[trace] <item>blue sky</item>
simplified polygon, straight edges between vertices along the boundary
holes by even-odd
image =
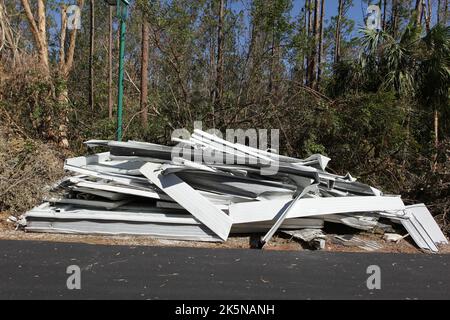
[[[365,3],[368,1],[358,0],[353,0],[353,6],[346,12],[346,17],[355,21],[355,27],[352,36],[356,36],[358,29],[364,25],[364,16],[367,9]],[[248,34],[250,20],[249,16],[251,0],[233,0],[228,2],[228,8],[237,13],[243,10],[244,16],[244,23],[246,24],[247,32]],[[328,24],[333,16],[336,16],[338,12],[338,0],[325,0],[325,23]],[[301,10],[304,6],[306,0],[292,0],[293,6],[291,13],[292,20],[293,19],[297,18]],[[245,50],[246,35],[239,39],[241,49]]]
[[[347,14],[347,16],[355,21],[357,26],[358,25],[363,23],[363,9],[365,12],[365,6],[364,9],[361,5],[362,1],[360,0],[353,0],[354,4]],[[338,0],[325,0],[325,9],[326,19],[330,20],[330,17],[335,16],[338,10]],[[243,10],[245,11],[248,0],[237,0],[239,1],[232,0],[230,6],[235,11]],[[293,0],[293,7],[292,14],[294,17],[297,16],[303,6],[304,8],[304,0]],[[75,3],[75,1],[67,0],[61,0],[61,3]],[[130,2],[134,2],[133,0]]]
[[[362,3],[367,1],[359,0],[354,0],[352,6],[347,13],[347,17],[355,21],[355,27],[354,32],[356,33],[359,27],[363,26],[364,22],[364,13],[367,7]],[[229,4],[229,8],[235,12],[243,11],[245,17],[245,21],[248,26],[249,20],[249,0],[232,0],[228,2]],[[337,15],[338,9],[338,0],[325,0],[325,17],[326,23],[329,23],[331,17]],[[291,12],[291,15],[294,20],[297,17],[301,10],[304,6],[305,0],[293,0],[293,8]],[[60,14],[59,10],[52,12],[56,22],[56,30],[59,30],[60,26]],[[60,0],[61,3],[71,4],[76,3],[76,0]],[[134,3],[134,0],[130,1]],[[55,30],[51,30],[53,33]]]
[[[348,18],[355,20],[357,26],[362,25],[364,21],[363,20],[363,10],[365,13],[366,7],[362,5],[362,0],[354,0],[353,6],[349,10],[347,13]],[[329,21],[332,16],[336,16],[338,11],[338,0],[325,0],[325,18]],[[296,17],[304,6],[305,0],[293,0],[293,5],[292,16]],[[241,0],[237,1],[232,1],[231,8],[236,11],[248,9],[246,6],[249,2],[245,0]]]

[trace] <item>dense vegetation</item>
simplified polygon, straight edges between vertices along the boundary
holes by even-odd
[[[450,29],[447,25],[448,1],[397,0],[371,1],[381,7],[382,30],[357,29],[363,21],[354,21],[348,13],[351,5],[361,5],[358,0],[339,0],[336,12],[326,14],[324,0],[299,0],[301,11],[294,15],[295,0],[174,0],[135,0],[131,5],[127,36],[124,139],[169,143],[171,130],[183,127],[192,128],[194,121],[201,120],[204,128],[279,128],[281,153],[302,157],[318,152],[331,156],[331,169],[342,173],[349,170],[356,176],[389,192],[402,193],[408,200],[428,202],[443,224],[450,209],[450,124],[449,89]],[[0,0],[0,112],[3,125],[16,127],[19,134],[59,146],[74,153],[84,153],[82,142],[90,138],[111,139],[115,137],[115,114],[117,66],[117,22],[105,1],[75,1],[82,9],[82,28],[76,33],[61,27],[67,14],[65,7],[71,1],[41,0]],[[113,56],[113,69],[109,68],[109,53]],[[362,7],[367,7],[368,1],[361,0]]]

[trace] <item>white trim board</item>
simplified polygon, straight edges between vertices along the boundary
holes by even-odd
[[[400,197],[374,196],[351,196],[347,197],[310,198],[298,199],[289,211],[286,219],[341,213],[382,211],[391,211],[404,210],[405,206]],[[238,203],[229,205],[229,214],[234,223],[244,223],[273,220],[289,205],[291,201],[281,200],[264,200],[256,202]]]
[[[54,198],[44,199],[47,201],[51,203],[56,203],[69,204],[81,206],[92,207],[103,208],[108,210],[115,209],[121,206],[130,202],[130,200],[128,199],[116,201],[89,200],[83,199],[75,199],[65,198],[61,197],[63,198]]]
[[[437,244],[449,244],[445,236],[428,209],[424,203],[406,206],[406,213],[413,215],[420,224],[426,231],[429,235],[433,242]]]
[[[27,219],[33,218],[37,219],[64,220],[104,220],[111,221],[134,222],[143,222],[169,224],[199,225],[202,224],[189,214],[163,213],[156,210],[153,212],[136,212],[116,211],[81,209],[83,208],[64,210],[60,211],[59,208],[50,206],[46,208],[35,208],[27,212],[24,216]]]
[[[204,224],[222,239],[227,240],[231,228],[232,222],[231,218],[225,213],[218,208],[190,186],[175,175],[176,174],[161,175],[160,172],[161,165],[150,163],[146,163],[140,170],[142,174],[174,200],[192,214],[196,218]]]
[[[75,182],[76,186],[93,189],[106,191],[137,196],[155,199],[166,200],[171,200],[170,197],[152,190],[152,189],[143,190],[131,187],[130,188],[125,186],[114,185],[106,183],[96,182],[92,182],[84,180],[77,179],[71,180],[74,184]]]
[[[173,240],[186,240],[212,242],[221,242],[221,239],[212,233],[208,228],[203,225],[171,225],[147,223],[136,223],[132,224],[125,222],[112,222],[86,220],[74,221],[69,222],[64,220],[50,221],[31,220],[24,230],[30,232],[44,232],[57,233],[80,234],[118,235],[149,236],[153,238],[159,238]]]
[[[194,129],[194,133],[191,136],[196,139],[200,138],[199,140],[204,142],[208,144],[208,140],[214,143],[228,147],[255,158],[260,159],[266,161],[269,163],[275,161],[270,158],[253,151],[234,143],[227,141],[216,136],[200,130],[198,129]],[[224,148],[224,152],[227,152],[227,148]]]
[[[447,244],[448,242],[444,235],[437,224],[429,211],[424,204],[418,204],[416,205],[406,206],[404,219],[400,219],[402,224],[411,236],[417,245],[421,248],[430,250],[433,252],[438,252],[439,250],[437,246],[439,244]]]
[[[132,185],[137,182],[137,183],[148,182],[147,180],[139,177],[132,177],[130,176],[111,173],[103,173],[93,170],[77,167],[66,164],[64,166],[64,170],[75,172],[79,174],[90,176],[113,181],[116,182],[127,185]]]

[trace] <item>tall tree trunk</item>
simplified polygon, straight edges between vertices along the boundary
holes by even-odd
[[[438,153],[439,142],[439,138],[438,134],[439,130],[439,114],[437,108],[435,108],[434,111],[434,146],[435,152],[433,156],[433,160],[432,169],[434,171],[436,170]]]
[[[344,0],[339,0],[338,9],[338,14],[336,22],[335,39],[334,61],[333,62],[338,63],[340,59],[340,53],[341,33],[341,24],[343,13]]]
[[[273,81],[275,65],[275,27],[273,27],[272,30],[271,52],[270,62],[269,81],[268,90],[271,94],[272,93],[273,85]]]
[[[386,26],[386,22],[387,6],[387,0],[384,0],[383,3],[383,8],[382,25],[382,29],[385,30]]]
[[[59,69],[60,75],[64,73],[64,66],[66,58],[65,55],[66,30],[67,28],[67,6],[63,5],[61,8],[61,22],[60,20],[61,27],[59,41],[60,39],[59,48]]]
[[[392,9],[391,22],[391,26],[392,36],[395,37],[397,36],[399,24],[399,0],[392,0]]]
[[[16,65],[16,60],[18,57],[18,37],[16,38],[14,34],[14,30],[11,25],[9,17],[4,3],[0,1],[0,34],[4,34],[4,39],[0,39],[0,53],[4,49],[9,50],[12,54],[11,58],[12,58],[13,67],[17,66]]]
[[[443,23],[441,24],[445,26],[447,25],[448,13],[448,0],[445,0],[444,3],[443,17],[441,23]]]
[[[282,71],[280,62],[281,58],[280,38],[276,31],[274,26],[272,31],[271,56],[271,62],[269,80],[269,85],[268,90],[273,96],[276,103],[280,101],[279,90],[279,85],[281,77]]]
[[[70,34],[69,43],[66,50],[66,45],[67,13],[67,9],[64,4],[61,9],[61,28],[59,37],[60,43],[59,54],[58,77],[62,80],[63,84],[57,91],[57,101],[60,105],[59,123],[58,130],[59,131],[58,138],[60,145],[64,147],[68,147],[67,134],[68,110],[66,106],[69,101],[68,96],[67,80],[73,65],[77,33],[76,29],[72,30]],[[34,40],[36,48],[38,52],[40,66],[43,73],[48,79],[50,76],[50,71],[46,23],[46,14],[45,1],[41,0],[37,0],[37,17],[35,18],[28,0],[21,0]],[[83,6],[84,0],[77,0],[77,4],[81,11]]]
[[[93,66],[95,43],[94,44],[95,38],[95,0],[90,0],[90,41],[89,64],[89,104],[92,111],[94,110],[94,66]]]
[[[309,83],[311,88],[316,88],[317,83],[316,79],[317,80],[316,76],[317,76],[316,70],[317,52],[317,48],[319,37],[319,11],[320,7],[319,4],[319,0],[314,0],[314,11],[313,28],[312,33],[313,43],[311,53],[309,71]]]
[[[314,57],[313,61],[314,65],[312,69],[313,72],[312,77],[312,87],[317,90],[317,76],[318,56],[319,52],[318,50],[318,46],[320,38],[320,31],[319,33],[320,25],[320,0],[315,0],[314,24],[314,33],[315,37],[314,42]]]
[[[431,21],[432,9],[432,5],[430,0],[427,0],[426,11],[425,20],[426,30],[427,34],[430,30],[431,28]]]
[[[325,10],[324,5],[324,0],[321,0],[320,10],[319,33],[319,42],[318,57],[318,61],[317,82],[317,87],[321,86],[320,85],[322,69],[322,60],[324,51],[323,40],[323,33],[324,33],[323,29],[324,15],[325,15],[324,10]]]
[[[223,102],[224,78],[224,61],[223,57],[224,47],[224,16],[225,12],[224,7],[224,0],[219,0],[218,24],[217,48],[217,75],[216,86],[217,96],[216,101],[217,105],[222,106]],[[214,114],[212,118],[215,118]]]
[[[64,4],[61,9],[61,21],[60,42],[58,74],[60,80],[62,80],[57,92],[57,100],[59,104],[59,115],[58,139],[61,146],[65,148],[69,147],[67,127],[69,121],[68,114],[69,109],[67,107],[69,100],[69,93],[67,84],[70,72],[73,67],[75,48],[76,44],[77,30],[75,29],[71,30],[69,40],[69,44],[66,51],[66,31],[68,22],[67,13],[67,8]],[[77,4],[81,10],[83,6],[83,0],[78,0]]]
[[[299,48],[299,49],[301,53],[301,66],[299,66],[298,80],[302,82],[303,83],[305,83],[306,79],[306,64],[307,66],[306,60],[307,56],[305,48],[303,43],[303,46]],[[303,33],[306,38],[308,30],[307,9],[307,1],[305,1],[303,11],[303,19],[302,24],[299,29],[299,34]]]
[[[140,92],[141,90],[140,99],[140,105],[141,117],[142,125],[146,127],[148,119],[147,113],[148,115],[148,81],[149,49],[149,27],[148,22],[144,13],[143,12],[142,31],[141,58],[141,75]]]
[[[421,24],[423,12],[423,0],[416,0],[415,7],[415,12],[416,16],[415,23],[416,26],[420,26]]]
[[[59,76],[62,80],[67,81],[70,73],[73,67],[75,48],[76,45],[77,31],[76,29],[71,30],[69,40],[69,44],[66,50],[65,46],[66,40],[67,16],[67,8],[63,5],[61,12],[61,24],[60,39],[59,62],[59,67],[58,65],[59,72]],[[77,4],[81,10],[83,6],[84,2],[83,0],[78,0]]]
[[[436,16],[437,20],[437,24],[440,24],[441,12],[441,0],[438,0],[437,5],[437,14]]]
[[[383,7],[382,4],[382,0],[378,0],[378,1],[377,5],[380,11],[379,12],[381,16],[377,19],[380,23],[380,25],[379,27],[382,31],[384,28],[382,22],[383,16],[382,18],[382,13],[381,11]],[[377,29],[378,32],[380,30],[378,29]]]
[[[216,57],[215,56],[216,52],[215,41],[215,29],[213,23],[211,23],[209,30],[209,70],[209,75],[208,88],[210,97],[211,105],[211,110],[213,117],[213,123],[214,125],[215,103],[215,82],[216,78],[215,74],[216,68],[215,61]],[[215,15],[214,10],[214,0],[210,0],[209,13],[210,17],[213,17]],[[249,55],[251,51],[251,45],[250,43]],[[248,56],[247,59],[248,61]]]
[[[214,100],[215,96],[214,95],[215,87],[214,83],[216,78],[215,73],[216,66],[215,65],[215,56],[216,50],[214,40],[212,36],[213,33],[211,33],[211,37],[209,43],[209,85],[208,83],[211,101],[214,105]]]
[[[306,32],[308,44],[306,58],[305,79],[305,84],[309,86],[310,68],[311,48],[310,48],[312,29],[313,29],[312,12],[311,0],[305,0],[305,15],[307,15],[307,28]]]
[[[435,147],[437,148],[439,144],[439,137],[438,133],[439,129],[439,114],[437,109],[435,107],[434,114],[434,137]]]
[[[113,119],[113,87],[112,89],[113,82],[112,78],[113,74],[113,51],[113,11],[114,9],[111,5],[109,8],[109,23],[108,46],[108,111],[109,119]]]
[[[46,27],[46,15],[45,4],[44,0],[37,0],[37,18],[35,19],[30,5],[28,0],[21,0],[32,33],[37,50],[39,59],[40,66],[44,76],[49,77],[50,75],[49,59],[48,52],[48,47]]]
[[[308,4],[308,37],[312,36],[313,35],[314,21],[313,9],[314,9],[312,1],[314,0],[307,0]]]
[[[243,99],[246,101],[250,100],[252,95],[254,94],[254,88],[258,87],[259,83],[261,82],[261,78],[259,75],[260,66],[261,36],[260,20],[256,12],[255,4],[253,2],[251,12],[252,19],[251,21],[250,42],[246,58],[245,69],[244,67],[243,72],[242,79],[245,79],[242,86],[241,86],[237,105],[240,105],[241,100]]]
[[[438,0],[437,17],[437,23],[442,25],[445,26],[447,25],[448,7],[448,0],[444,0],[442,3],[442,0]]]

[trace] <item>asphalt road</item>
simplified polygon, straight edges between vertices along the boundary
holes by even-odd
[[[252,299],[450,299],[450,255],[409,255],[403,254],[298,252],[227,249],[214,249],[110,246],[27,241],[0,241],[0,299]],[[81,271],[81,289],[68,290],[66,282],[69,276],[66,272],[69,265],[78,265]],[[366,282],[369,276],[366,268],[371,265],[379,265],[381,289],[368,290]]]

